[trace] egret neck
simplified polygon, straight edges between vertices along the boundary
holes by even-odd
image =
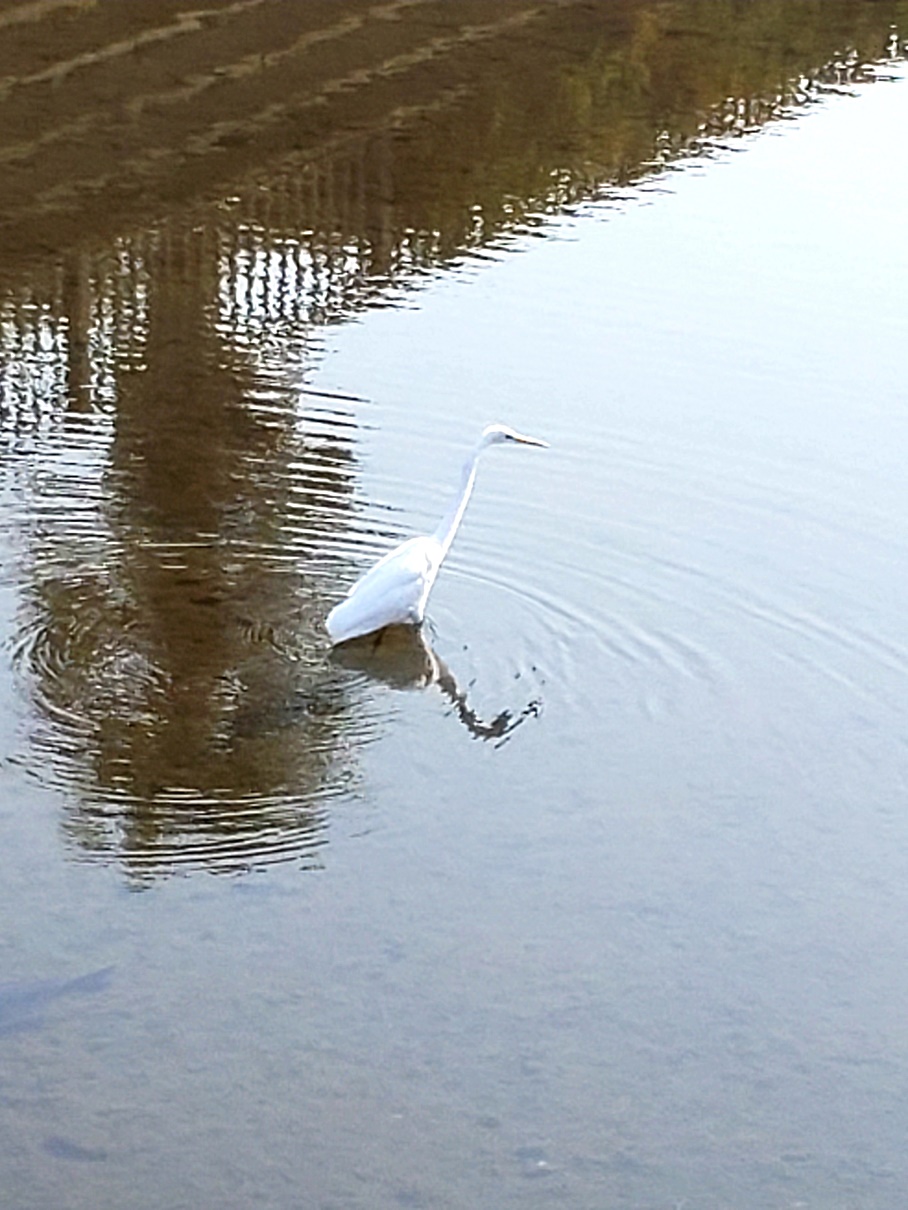
[[[485,446],[486,441],[480,441],[472,453],[463,464],[461,475],[461,485],[458,495],[454,498],[435,531],[433,537],[440,545],[440,561],[445,558],[467,507],[474,485],[479,455]]]

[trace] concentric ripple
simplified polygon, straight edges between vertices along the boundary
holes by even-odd
[[[26,751],[18,758],[30,775],[62,792],[70,805],[64,832],[83,857],[117,858],[136,877],[187,866],[230,871],[292,858],[313,862],[323,841],[329,802],[355,789],[355,752],[376,733],[377,722],[366,703],[358,703],[355,688],[327,666],[319,637],[304,628],[291,634],[260,622],[250,626],[236,597],[228,591],[187,595],[188,578],[173,577],[177,551],[157,550],[157,569],[171,565],[154,619],[105,576],[66,575],[62,567],[24,604],[10,655],[35,709]],[[178,601],[178,618],[171,623],[181,636],[181,659],[168,658],[168,644],[155,631]],[[213,644],[204,637],[209,629],[219,637]]]
[[[364,748],[397,724],[422,730],[431,712],[482,745],[521,743],[553,714],[581,737],[595,719],[638,715],[642,724],[698,718],[720,723],[737,697],[773,693],[778,680],[803,698],[833,685],[852,700],[900,709],[908,658],[890,603],[873,611],[861,583],[887,582],[908,547],[904,523],[883,507],[853,500],[830,467],[812,478],[744,452],[665,444],[620,430],[557,438],[546,452],[492,456],[481,467],[475,496],[435,591],[423,636],[342,659],[330,655],[323,616],[357,575],[397,541],[429,527],[448,494],[430,459],[456,469],[462,453],[460,432],[423,463],[411,451],[431,435],[410,432],[402,452],[385,457],[367,407],[295,396],[261,373],[244,398],[244,441],[224,430],[214,467],[193,478],[190,491],[173,476],[157,481],[144,430],[114,429],[106,411],[79,416],[61,428],[28,433],[8,483],[19,606],[7,648],[29,709],[27,733],[16,761],[28,775],[58,791],[66,804],[62,832],[78,858],[119,862],[137,881],[188,868],[231,872],[277,862],[318,863],[332,819],[357,796]],[[398,710],[400,689],[424,689],[426,709]]]
[[[391,707],[330,662],[320,622],[331,590],[333,559],[322,547],[349,506],[350,447],[342,417],[334,424],[317,410],[304,418],[292,458],[268,469],[261,452],[241,451],[243,482],[258,480],[261,490],[247,509],[227,502],[211,520],[181,512],[178,525],[162,524],[141,494],[145,460],[112,467],[110,426],[103,415],[78,419],[78,431],[29,435],[29,460],[17,463],[26,478],[13,488],[14,563],[6,572],[19,587],[19,605],[6,646],[28,709],[26,735],[12,761],[29,777],[57,790],[66,804],[62,832],[79,859],[118,861],[138,882],[181,868],[230,872],[290,860],[312,865],[324,844],[332,804],[356,796],[359,751],[380,733]]]
[[[811,479],[778,461],[691,446],[670,448],[624,433],[606,433],[549,451],[544,475],[579,485],[555,514],[545,506],[545,493],[498,489],[491,474],[458,542],[432,608],[442,631],[458,633],[459,618],[481,619],[483,673],[501,685],[516,676],[545,683],[544,697],[557,708],[591,717],[607,706],[634,707],[647,719],[690,716],[694,695],[720,713],[740,692],[773,691],[774,669],[793,668],[798,677],[778,677],[806,696],[824,693],[824,686],[845,689],[857,706],[863,699],[901,712],[908,653],[888,602],[875,607],[866,584],[889,581],[908,550],[908,530],[898,517],[854,496],[851,483],[826,466]],[[607,481],[607,491],[594,497],[583,485]]]

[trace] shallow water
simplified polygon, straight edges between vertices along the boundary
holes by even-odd
[[[0,156],[48,177],[11,174],[0,191],[0,643],[0,1049],[0,1182],[15,1207],[749,1207],[900,1208],[904,1202],[908,884],[905,407],[908,86],[905,5],[612,5],[433,4],[294,6],[291,31],[270,5],[213,5],[194,25],[163,1],[138,10],[0,7],[0,26],[23,41],[3,85],[10,132]],[[551,449],[492,448],[421,633],[331,654],[324,613],[376,554],[437,523],[478,429],[493,418],[549,440]],[[42,19],[59,68],[23,67]]]

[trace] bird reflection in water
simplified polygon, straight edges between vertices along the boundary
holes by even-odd
[[[350,671],[355,671],[395,689],[426,689],[435,685],[450,703],[457,717],[473,737],[485,741],[495,741],[495,747],[504,743],[518,726],[531,717],[538,717],[541,712],[541,700],[533,699],[520,711],[504,710],[485,722],[470,705],[466,691],[462,689],[448,666],[429,645],[420,626],[392,625],[373,633],[350,640],[332,648],[331,658],[334,663]]]

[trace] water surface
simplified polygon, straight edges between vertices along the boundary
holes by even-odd
[[[164,2],[134,9],[5,6],[7,159],[14,167],[0,193],[0,510],[0,708],[2,1183],[16,1207],[241,1206],[901,1207],[904,1195],[907,828],[905,822],[906,285],[904,4],[445,4],[405,3],[294,6],[291,30],[268,4],[211,5],[192,21]],[[550,450],[491,449],[421,638],[332,657],[321,621],[355,575],[396,540],[435,527],[478,429],[493,418],[549,439]]]

